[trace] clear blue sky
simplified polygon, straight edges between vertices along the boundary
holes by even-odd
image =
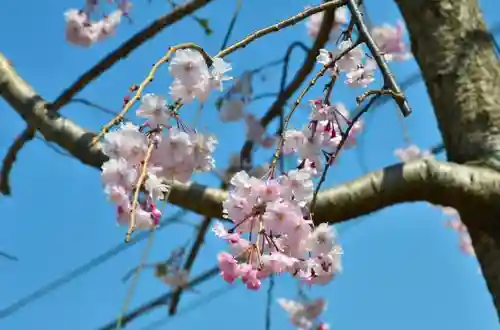
[[[495,330],[500,329],[476,261],[460,252],[456,233],[444,227],[444,219],[439,211],[424,202],[393,207],[338,226],[344,248],[344,272],[329,287],[313,290],[310,295],[328,298],[329,306],[323,317],[334,329],[435,330]],[[0,258],[0,309],[121,242],[125,231],[116,226],[113,206],[106,202],[98,172],[73,159],[57,154],[39,140],[29,144],[20,154],[11,177],[13,197],[0,197],[2,228],[0,232],[0,249],[19,258],[17,263]],[[134,25],[122,24],[116,36],[89,49],[75,48],[64,41],[64,11],[71,7],[79,7],[84,0],[47,0],[34,2],[6,1],[0,13],[0,49],[14,64],[18,72],[47,100],[52,100],[83,72],[139,29],[170,9],[165,0],[136,1],[133,11]],[[138,263],[144,246],[144,241],[96,269],[5,319],[0,319],[0,328],[8,330],[91,330],[103,325],[117,316],[127,289],[120,279],[129,269]],[[151,66],[169,46],[182,42],[195,41],[213,54],[219,48],[234,6],[234,0],[217,0],[200,12],[199,16],[208,17],[215,34],[209,37],[189,18],[168,29],[107,72],[79,95],[109,108],[118,108],[129,86],[142,80]],[[246,330],[263,329],[267,282],[260,292],[250,292],[240,287],[187,314],[173,318],[157,329],[193,329]],[[364,172],[359,158],[372,170],[394,163],[393,149],[403,145],[402,130],[394,104],[389,103],[368,116],[369,124],[361,148],[345,153],[337,167],[330,172],[329,185],[357,177]],[[302,23],[279,34],[263,38],[230,58],[236,74],[282,56],[288,44],[298,39],[310,43]],[[244,1],[243,13],[231,40],[239,39],[256,29],[273,23],[299,11],[311,2],[306,0]],[[411,138],[422,147],[434,146],[440,139],[424,85],[418,83],[406,92],[415,113],[404,122]],[[212,101],[203,111],[201,128],[217,133],[221,142],[216,153],[217,164],[224,166],[230,153],[238,151],[243,143],[242,123],[220,125]],[[150,259],[154,261],[166,258],[171,250],[189,240],[192,228],[175,224],[157,233]],[[0,154],[2,158],[16,135],[25,128],[24,121],[1,100]],[[108,120],[110,116],[80,105],[68,105],[61,111],[82,126],[96,130]],[[168,290],[146,270],[142,275],[131,308]],[[367,2],[374,23],[395,22],[400,14],[391,0],[372,0]],[[193,275],[214,266],[216,253],[225,246],[209,234],[205,246],[194,267]],[[227,285],[217,277],[199,287],[200,294],[184,294],[181,307]],[[277,279],[275,297],[295,298],[295,282],[284,276]],[[256,81],[256,92],[278,91],[279,71],[270,71],[265,82]],[[139,329],[166,315],[166,308],[158,310],[130,324],[126,329]],[[291,329],[286,313],[274,302],[273,329]],[[418,69],[414,61],[392,65],[396,75],[400,81]],[[161,71],[150,91],[166,94],[170,78],[166,70]],[[500,3],[493,0],[482,0],[488,24],[495,24],[494,13],[500,11]],[[335,91],[336,99],[350,105],[354,103],[355,91],[342,87]],[[259,115],[265,112],[271,100],[251,104],[250,111]],[[217,186],[219,181],[206,174],[198,179],[205,184]],[[302,62],[302,54],[297,50],[291,72]],[[303,110],[293,122],[298,126],[305,120],[307,111]],[[192,118],[197,107],[185,107],[185,118]],[[268,159],[269,155],[259,151],[257,160]],[[190,221],[198,223],[200,216],[188,215]]]

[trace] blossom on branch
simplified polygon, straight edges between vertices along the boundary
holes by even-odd
[[[258,290],[262,279],[274,273],[288,273],[308,284],[327,284],[341,268],[336,234],[332,227],[324,224],[314,228],[306,206],[307,202],[311,200],[313,192],[312,175],[307,170],[297,169],[275,179],[260,179],[250,176],[244,171],[237,172],[231,180],[231,189],[227,200],[223,202],[224,216],[233,222],[234,227],[226,231],[219,222],[213,228],[214,233],[229,244],[231,253],[221,252],[218,257],[222,277],[230,283],[239,278],[250,290]],[[248,239],[242,236],[248,234]]]
[[[223,89],[222,82],[233,78],[224,74],[231,70],[231,65],[225,62],[220,58],[214,58],[210,71],[203,55],[196,49],[180,49],[176,51],[169,67],[170,72],[174,78],[170,88],[170,93],[174,99],[186,103],[190,103],[197,97],[202,103],[206,100],[211,90],[214,88],[220,91]]]

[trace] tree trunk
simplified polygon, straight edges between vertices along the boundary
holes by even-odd
[[[421,70],[432,102],[449,160],[456,163],[487,167],[500,171],[500,65],[494,51],[492,38],[483,19],[477,0],[396,0],[408,27],[413,53]],[[462,219],[469,229],[478,259],[498,313],[500,313],[500,232],[498,224],[500,209],[479,210],[472,205],[464,204],[460,211]]]

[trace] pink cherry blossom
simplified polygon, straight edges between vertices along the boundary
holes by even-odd
[[[398,21],[395,27],[388,24],[384,24],[380,26],[377,26],[372,29],[371,34],[380,51],[384,53],[384,56],[387,61],[396,60],[400,61],[409,59],[412,57],[411,53],[407,50],[406,46],[403,40],[403,35],[404,27],[402,21]]]
[[[416,160],[421,158],[433,156],[429,150],[421,150],[417,145],[413,144],[412,144],[404,148],[399,148],[395,149],[394,153],[396,157],[400,159],[404,163]]]
[[[306,26],[308,35],[312,38],[316,38],[319,32],[323,18],[324,14],[322,11],[309,17],[306,22]],[[338,34],[341,25],[348,23],[347,16],[347,10],[345,6],[336,9],[335,13],[334,24],[333,24],[330,38],[333,40]]]
[[[225,252],[221,252],[218,256],[218,264],[221,271],[221,274],[224,280],[230,283],[234,282],[242,274],[241,267],[233,256]]]

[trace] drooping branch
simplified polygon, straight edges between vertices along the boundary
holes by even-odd
[[[273,120],[279,116],[288,101],[300,87],[314,68],[316,58],[321,48],[323,48],[328,41],[335,18],[335,10],[325,11],[319,32],[312,46],[307,53],[302,65],[295,75],[293,79],[279,94],[277,98],[260,121],[260,124],[264,127],[270,124]],[[251,154],[254,143],[250,140],[245,142],[241,150],[241,160],[245,163],[251,163]],[[282,78],[282,84],[286,81],[290,56],[296,45],[301,45],[294,43],[287,49],[284,59]]]
[[[424,201],[459,208],[464,204],[485,207],[495,205],[500,195],[500,173],[486,169],[448,163],[444,163],[429,159],[392,166],[366,175],[355,180],[324,191],[319,194],[315,211],[315,221],[335,223],[351,219],[398,203],[418,201]],[[85,164],[98,169],[108,159],[102,152],[99,144],[89,148],[89,142],[96,135],[82,128],[67,118],[48,110],[46,102],[23,80],[16,73],[5,58],[0,55],[0,94],[28,124],[36,127],[46,140],[55,143]],[[168,202],[207,217],[222,218],[222,207],[221,202],[226,199],[227,191],[208,187],[194,183],[188,184],[173,183]]]
[[[11,191],[9,181],[10,174],[17,158],[18,153],[26,142],[34,138],[36,131],[34,130],[28,125],[22,133],[18,135],[8,150],[3,162],[1,169],[0,176],[0,192],[4,195],[10,195]]]
[[[82,75],[55,100],[51,105],[51,110],[56,111],[71,100],[74,96],[94,80],[109,69],[119,61],[125,58],[133,51],[146,42],[154,37],[166,27],[173,24],[209,3],[213,0],[193,0],[181,5],[177,6],[172,12],[157,19],[147,27],[137,33],[115,50],[107,55],[94,66]]]
[[[90,83],[110,68],[120,60],[124,58],[141,45],[155,36],[166,27],[173,24],[207,4],[213,0],[193,0],[181,6],[176,7],[172,12],[159,18],[147,27],[137,33],[115,50],[109,54],[94,66],[82,75],[78,79],[50,104],[50,109],[55,112],[63,106],[71,101],[73,97]],[[36,133],[36,128],[32,126],[28,125],[9,148],[7,156],[2,166],[0,186],[0,192],[5,195],[10,195],[9,176],[18,154],[25,144],[34,138]]]

